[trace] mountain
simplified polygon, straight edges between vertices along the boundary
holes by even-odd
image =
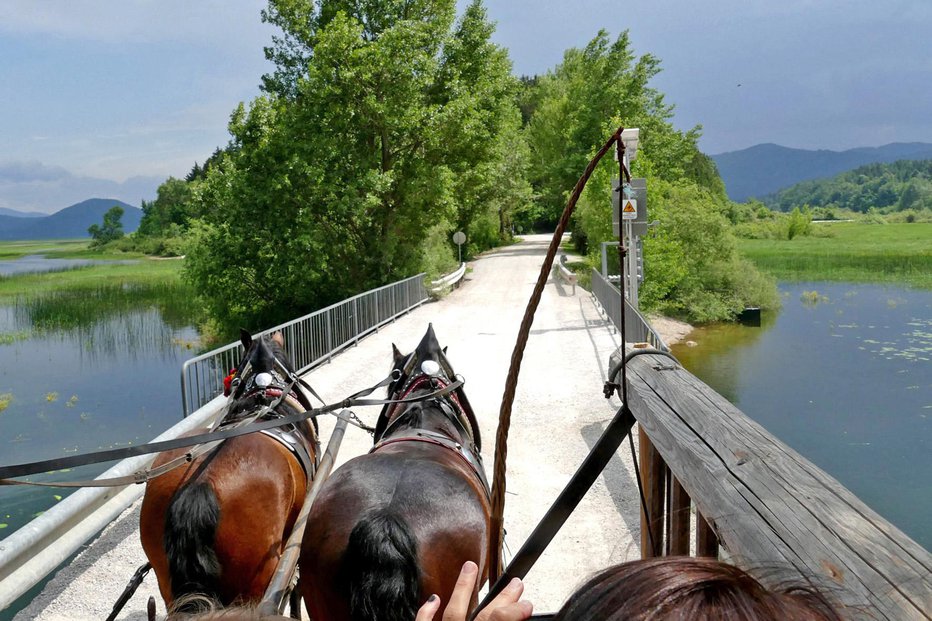
[[[5,215],[0,215],[0,240],[25,240],[90,238],[87,228],[94,224],[101,224],[105,213],[117,204],[125,210],[121,220],[124,232],[128,234],[135,231],[138,227],[142,217],[142,210],[136,207],[115,199],[92,198],[63,209],[51,215],[40,217],[28,217]]]
[[[833,176],[860,166],[873,163],[887,163],[899,160],[915,160],[932,159],[932,143],[894,143],[879,147],[864,147],[841,151],[795,149],[769,143],[754,146],[743,150],[723,153],[712,157],[725,184],[728,195],[733,200],[742,202],[752,197],[762,197],[802,181]]]
[[[36,212],[27,212],[19,211],[12,209],[4,208],[0,208],[0,215],[15,217],[27,218],[38,217],[43,217],[47,215],[42,213]]]

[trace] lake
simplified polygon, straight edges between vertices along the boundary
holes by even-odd
[[[0,462],[6,465],[146,442],[181,419],[180,374],[181,364],[193,355],[198,335],[192,324],[191,294],[182,287],[160,286],[137,287],[124,285],[77,292],[61,292],[19,300],[0,309]],[[68,489],[17,487],[0,487],[0,540],[69,494]],[[36,480],[76,480],[101,473],[109,463],[38,476]]]
[[[783,310],[763,317],[762,326],[718,325],[701,328],[687,337],[697,345],[678,344],[672,349],[684,366],[776,436],[841,482],[857,496],[924,547],[932,550],[932,329],[932,292],[874,285],[816,282],[780,284]]]

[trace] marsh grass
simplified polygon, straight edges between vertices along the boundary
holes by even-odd
[[[819,281],[893,283],[932,290],[932,223],[911,223],[876,225],[856,223],[818,223],[815,227],[830,227],[833,236],[797,237],[792,240],[750,239],[739,239],[739,250],[761,269],[780,280],[791,281]]]
[[[121,286],[128,283],[136,285],[181,285],[180,273],[182,261],[142,259],[138,263],[128,264],[99,264],[52,272],[20,274],[0,279],[0,302],[26,295],[35,295],[65,290],[74,291],[93,291],[101,287],[112,286]]]
[[[29,255],[41,254],[50,258],[75,259],[122,259],[143,258],[144,254],[89,249],[90,239],[62,240],[55,240],[0,241],[0,260],[10,260]]]

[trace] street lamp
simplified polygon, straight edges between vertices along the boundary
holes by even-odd
[[[635,160],[639,142],[639,128],[631,128],[622,130],[621,139],[625,146],[625,154],[629,162]]]

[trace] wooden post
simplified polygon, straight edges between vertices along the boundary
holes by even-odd
[[[641,544],[642,558],[650,558],[662,555],[663,535],[664,473],[665,466],[661,456],[656,450],[643,430],[639,430],[639,457],[643,488],[649,517],[649,529],[648,525],[648,516],[644,514],[643,509],[641,515]],[[653,547],[651,543],[651,535],[653,539]]]
[[[696,556],[718,558],[719,543],[716,535],[702,514],[697,511],[697,533]]]
[[[672,476],[670,511],[669,555],[688,555],[690,550],[690,510],[691,500],[685,490],[676,478]]]

